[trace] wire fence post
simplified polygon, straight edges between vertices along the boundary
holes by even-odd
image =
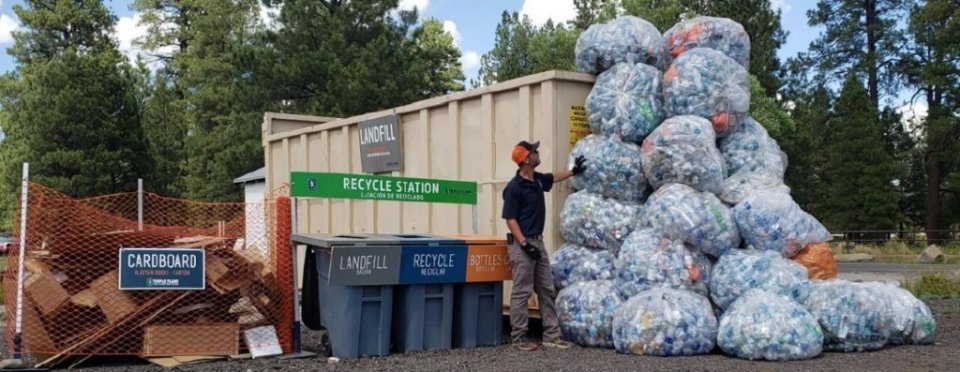
[[[301,328],[300,293],[298,285],[298,264],[299,258],[297,244],[294,242],[291,236],[298,233],[298,223],[297,219],[298,207],[298,199],[295,197],[291,197],[291,211],[290,215],[291,221],[291,232],[290,236],[292,264],[294,303],[293,309],[294,313],[293,335],[294,347],[294,352],[299,354],[302,350],[301,345]]]
[[[143,231],[143,219],[144,209],[143,196],[144,192],[143,187],[143,181],[141,177],[138,181],[138,192],[137,196],[138,200],[138,231]]]
[[[29,164],[24,162],[22,176],[20,234],[18,273],[16,301],[16,314],[14,344],[15,348],[15,353],[14,357],[18,360],[22,358],[22,320],[23,298],[24,274],[24,268],[26,245],[27,222],[28,216],[28,200],[29,178]]]

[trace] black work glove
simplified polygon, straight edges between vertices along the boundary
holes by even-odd
[[[586,159],[582,154],[575,159],[575,164],[572,170],[573,175],[578,175],[582,173],[586,170],[587,166],[585,162],[586,162]]]
[[[520,245],[521,250],[532,259],[536,261],[540,259],[541,255],[539,251],[535,246],[524,240]]]

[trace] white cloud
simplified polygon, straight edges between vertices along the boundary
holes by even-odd
[[[464,70],[472,70],[478,68],[480,65],[480,55],[477,51],[470,50],[464,51],[460,59],[461,65]]]
[[[141,17],[140,13],[136,13],[131,16],[124,17],[120,17],[115,27],[115,36],[118,41],[120,51],[133,63],[139,54],[143,51],[133,44],[146,35],[147,27],[140,24]]]
[[[772,0],[771,3],[772,8],[781,10],[781,14],[784,15],[788,14],[792,9],[791,5],[787,3],[787,0]]]
[[[135,43],[142,42],[148,31],[148,26],[140,24],[141,20],[141,13],[134,13],[133,15],[119,18],[114,30],[115,32],[114,36],[118,42],[120,52],[126,56],[131,64],[135,63],[138,55],[142,57],[150,69],[155,71],[162,67],[162,62],[154,56],[161,55],[168,56],[173,54],[176,48],[174,45],[165,46],[156,50],[146,50]],[[176,27],[172,25],[166,25],[169,27]]]
[[[17,30],[19,27],[19,23],[17,19],[6,14],[2,14],[0,17],[0,43],[9,43],[13,41],[12,32]]]
[[[415,7],[419,13],[423,13],[429,5],[429,0],[400,0],[398,7],[401,10],[413,10]]]
[[[576,17],[576,9],[572,0],[524,0],[519,14],[528,16],[535,25],[543,25],[548,19],[552,19],[554,23],[563,23],[567,21],[572,20]]]
[[[462,36],[458,30],[457,26],[455,22],[449,20],[445,20],[442,24],[443,24],[443,30],[451,35],[453,39],[455,47],[456,45],[458,48],[462,41]]]
[[[928,111],[928,104],[925,102],[916,102],[898,107],[896,111],[901,115],[901,122],[904,126],[904,128],[907,132],[916,134],[920,127],[923,121],[927,117]]]

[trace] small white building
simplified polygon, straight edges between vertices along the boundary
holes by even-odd
[[[244,201],[246,205],[245,215],[245,227],[244,248],[251,248],[255,249],[266,258],[268,246],[266,223],[265,195],[266,189],[265,168],[262,167],[235,179],[233,182],[244,188]]]

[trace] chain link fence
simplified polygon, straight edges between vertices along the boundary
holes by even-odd
[[[290,201],[286,187],[273,191],[263,203],[204,203],[135,192],[76,199],[32,182],[28,191],[28,214],[23,279],[21,349],[24,359],[39,362],[81,356],[131,355],[144,357],[186,355],[228,355],[248,352],[248,331],[273,328],[284,352],[292,352],[294,305],[292,262],[290,247]],[[182,248],[203,250],[206,264],[204,290],[120,290],[118,283],[118,261],[120,248]],[[3,288],[6,319],[4,357],[17,353],[16,324],[20,248],[18,243],[8,253]],[[18,212],[15,239],[19,242],[20,217]]]

